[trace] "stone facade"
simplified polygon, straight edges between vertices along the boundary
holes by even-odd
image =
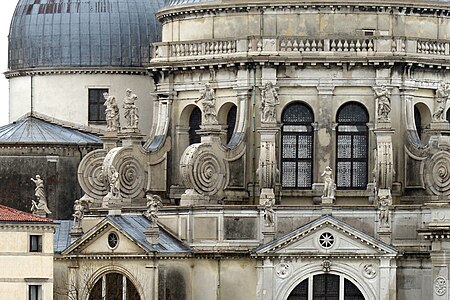
[[[85,155],[78,168],[78,180],[84,194],[76,205],[83,205],[83,217],[71,231],[72,241],[57,251],[55,269],[59,279],[55,284],[64,297],[78,295],[90,299],[110,293],[110,278],[121,278],[124,289],[138,299],[313,299],[320,297],[367,299],[448,299],[449,261],[450,127],[447,115],[450,43],[450,5],[446,2],[359,1],[324,2],[316,1],[250,1],[223,0],[219,1],[178,1],[156,14],[163,25],[162,42],[153,44],[152,61],[146,66],[153,86],[153,112],[139,109],[141,119],[153,119],[150,132],[136,128],[103,134],[104,147]],[[148,196],[161,198],[163,204],[148,221],[146,214]],[[326,283],[337,288],[324,289]]]

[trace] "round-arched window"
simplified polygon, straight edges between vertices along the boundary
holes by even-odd
[[[292,103],[285,108],[282,114],[282,126],[281,143],[282,147],[281,160],[281,180],[283,189],[310,189],[312,185],[313,163],[314,130],[312,124],[314,120],[313,112],[310,107],[302,103]]]
[[[137,289],[131,280],[126,276],[122,274],[118,273],[109,273],[105,275],[98,279],[90,291],[89,300],[119,299],[136,300],[140,300],[141,298]]]
[[[368,154],[369,132],[367,124],[369,120],[369,115],[365,107],[359,103],[355,102],[350,102],[343,105],[339,110],[336,117],[338,124],[336,138],[337,136],[336,175],[336,184],[339,189],[366,189],[368,181]]]

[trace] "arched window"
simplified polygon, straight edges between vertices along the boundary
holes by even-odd
[[[305,300],[322,299],[345,300],[349,299],[356,300],[364,300],[364,297],[360,290],[350,281],[342,276],[331,274],[320,274],[304,280],[290,293],[288,300]],[[309,280],[312,280],[312,293],[309,293]],[[341,286],[345,290],[341,294]]]
[[[338,121],[337,132],[336,179],[337,187],[341,189],[365,189],[367,185],[368,179],[368,128],[366,124],[369,120],[368,112],[363,106],[355,102],[344,104],[339,110],[337,116],[337,123]]]
[[[314,120],[314,116],[312,110],[307,106],[300,103],[295,103],[290,105],[282,112],[282,129],[281,140],[282,147],[281,162],[281,172],[282,188],[289,189],[310,189],[312,185],[313,163],[313,128],[312,124]]]
[[[237,108],[235,105],[233,105],[228,112],[227,117],[227,143],[229,143],[233,134],[235,127],[236,124]]]
[[[89,300],[118,299],[135,300],[139,300],[141,299],[137,290],[133,283],[124,275],[117,273],[108,273],[100,278],[94,285],[90,292]]]
[[[202,115],[201,110],[197,107],[195,107],[192,111],[189,120],[189,145],[196,143],[200,143],[201,142],[201,138],[196,132],[196,130],[200,129],[200,127],[202,119]]]
[[[420,111],[417,107],[418,106],[414,106],[414,118],[417,135],[418,135],[419,139],[421,139],[423,127],[422,126],[422,117]],[[447,114],[447,121],[449,117],[448,111]]]

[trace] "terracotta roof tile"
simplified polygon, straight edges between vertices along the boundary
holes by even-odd
[[[11,208],[6,206],[0,205],[0,222],[4,221],[15,222],[35,222],[52,223],[54,222],[50,219],[38,216],[18,210]]]

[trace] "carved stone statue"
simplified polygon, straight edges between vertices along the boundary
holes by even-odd
[[[119,196],[120,188],[119,174],[114,167],[115,166],[111,166],[109,170],[108,179],[109,179],[110,191],[111,197],[116,198],[120,197]]]
[[[445,119],[444,113],[445,111],[447,101],[449,97],[450,88],[449,84],[443,83],[445,82],[440,82],[435,95],[435,104],[433,116],[433,120],[436,121],[444,121]]]
[[[273,209],[274,201],[274,199],[268,198],[264,200],[264,215],[265,225],[268,226],[273,226],[274,224],[274,217],[275,213]]]
[[[268,81],[262,90],[262,96],[260,109],[261,111],[261,122],[266,123],[276,123],[276,108],[279,103],[279,99],[278,94],[276,90],[273,86],[272,82]]]
[[[213,88],[211,88],[210,83],[206,83],[205,88],[201,91],[200,92],[200,97],[194,102],[202,101],[202,105],[204,117],[205,124],[203,125],[213,125],[218,124],[216,111],[215,104],[215,93]]]
[[[391,108],[390,95],[388,89],[384,85],[380,87],[375,87],[373,88],[375,95],[378,107],[378,120],[383,121],[390,121],[390,114]]]
[[[322,198],[334,199],[335,188],[335,183],[334,183],[332,170],[328,165],[320,176],[324,178],[324,187],[323,191]]]
[[[85,208],[84,206],[80,200],[75,200],[74,205],[74,212],[73,216],[74,218],[73,227],[76,228],[80,228],[81,226],[81,220],[82,220],[84,216],[84,212]]]
[[[105,110],[107,126],[107,131],[117,131],[120,127],[120,119],[119,108],[117,104],[116,99],[114,96],[109,95],[106,91],[103,95],[105,99],[104,105],[106,108]]]
[[[143,214],[150,220],[151,226],[152,227],[157,227],[157,222],[159,209],[163,207],[161,199],[161,197],[157,195],[152,195],[148,194],[146,195],[147,201],[147,211]]]
[[[378,212],[380,223],[380,227],[386,228],[390,228],[389,219],[389,208],[392,203],[392,198],[390,194],[382,194],[384,195],[379,195],[378,200]]]
[[[138,98],[132,91],[131,89],[127,89],[126,92],[126,96],[124,99],[123,107],[125,111],[124,112],[124,117],[126,120],[126,124],[125,128],[129,128],[136,129],[138,128],[139,118],[137,105],[136,107],[135,103]]]
[[[35,190],[35,195],[37,202],[33,200],[32,201],[32,206],[31,210],[33,214],[43,215],[47,214],[51,214],[51,212],[48,208],[47,203],[46,196],[44,188],[44,182],[41,178],[40,175],[36,175],[35,178],[36,179],[32,178],[31,179],[35,184],[36,185]]]

